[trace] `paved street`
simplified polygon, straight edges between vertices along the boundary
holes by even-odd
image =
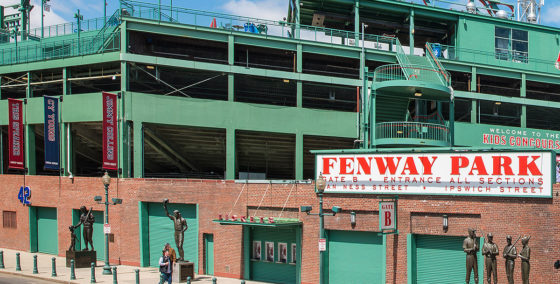
[[[10,284],[14,283],[23,284],[42,284],[53,283],[52,281],[42,280],[39,279],[26,277],[18,275],[15,275],[0,273],[0,284]]]

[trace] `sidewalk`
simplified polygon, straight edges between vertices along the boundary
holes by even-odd
[[[91,278],[91,268],[79,268],[75,269],[76,280],[70,280],[70,269],[65,266],[65,258],[56,256],[56,269],[57,277],[52,277],[52,255],[40,253],[33,253],[12,250],[10,249],[0,249],[3,251],[5,268],[0,270],[1,273],[25,276],[61,283],[90,283]],[[140,269],[140,283],[148,283],[152,284],[159,283],[159,272],[157,268],[149,267],[137,267],[133,266],[117,265],[117,279],[119,284],[135,283],[135,270]],[[96,283],[113,283],[113,275],[102,275],[104,262],[98,261],[95,271]],[[194,283],[212,283],[213,276],[209,275],[195,275]],[[216,277],[219,284],[237,284],[242,283],[240,279]],[[37,255],[38,270],[39,274],[33,274],[33,255]],[[22,271],[16,271],[16,252],[20,252],[20,263]],[[247,284],[258,284],[263,282],[246,281]],[[173,283],[178,283],[174,280]]]

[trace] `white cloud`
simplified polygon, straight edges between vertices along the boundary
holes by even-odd
[[[542,16],[541,14],[542,19],[542,23],[549,25],[558,26],[560,25],[560,16],[559,18],[560,12],[560,5],[555,5],[557,6],[548,6],[550,7],[544,6],[542,9]]]
[[[288,9],[288,1],[284,0],[230,0],[221,7],[227,13],[242,16],[262,19],[279,21],[286,17]]]

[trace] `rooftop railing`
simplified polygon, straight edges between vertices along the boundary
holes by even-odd
[[[526,52],[522,52],[509,50],[498,50],[494,52],[488,52],[464,48],[458,48],[454,46],[434,43],[427,43],[431,48],[439,59],[453,60],[472,63],[485,64],[495,66],[527,70],[539,72],[559,74],[560,72],[555,66],[556,61],[552,60],[545,60],[533,58],[530,58]]]
[[[92,36],[69,39],[46,43],[40,43],[16,47],[2,48],[0,55],[0,65],[17,64],[56,59],[93,54],[103,52],[107,52],[120,50],[120,33],[116,32],[112,40],[108,41],[104,41],[96,36]]]
[[[298,27],[296,24],[283,21],[277,21],[260,19],[184,8],[161,5],[136,1],[126,1],[122,0],[121,5],[122,9],[126,9],[128,15],[122,15],[126,16],[158,21],[159,22],[169,22],[210,28],[211,26],[224,31],[235,32],[245,32],[268,37],[270,36],[294,39],[298,39]],[[341,45],[363,47],[369,49],[386,50],[384,51],[396,52],[396,38],[391,36],[373,35],[366,34],[362,41],[362,34],[349,31],[303,25],[299,25],[299,40],[321,42],[336,45]]]
[[[417,65],[407,66],[402,66],[398,64],[390,64],[388,65],[384,65],[376,68],[374,72],[374,82],[381,82],[395,80],[415,80],[429,82],[437,84],[442,84],[447,87],[451,85],[451,76],[449,72]],[[448,79],[443,81],[441,81],[442,76]]]

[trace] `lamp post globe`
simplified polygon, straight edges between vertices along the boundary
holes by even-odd
[[[106,186],[110,185],[111,179],[111,178],[108,173],[106,170],[102,178],[103,185],[104,184]]]
[[[320,175],[317,179],[316,182],[316,186],[317,192],[322,194],[324,191],[326,187],[326,181],[321,172]]]

